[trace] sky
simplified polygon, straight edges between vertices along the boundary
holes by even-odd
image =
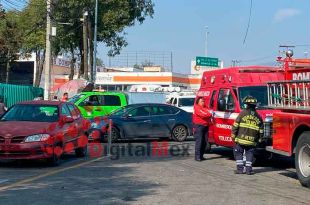
[[[309,52],[308,57],[310,57],[310,0],[252,0],[252,12],[247,37],[243,44],[249,20],[251,0],[154,0],[155,7],[154,8],[155,12],[153,18],[147,18],[142,25],[136,24],[135,26],[125,29],[128,46],[122,50],[123,54],[129,52],[152,51],[172,52],[173,56],[173,71],[181,73],[190,73],[190,62],[197,56],[204,56],[205,50],[206,29],[205,26],[208,26],[208,56],[218,58],[224,61],[224,67],[231,66],[231,60],[239,60],[241,65],[255,65],[274,64],[276,57],[279,53],[279,45],[305,45],[294,47],[295,57],[304,57],[308,54],[304,52]],[[98,49],[98,56],[107,64],[107,49],[104,44],[99,44]]]

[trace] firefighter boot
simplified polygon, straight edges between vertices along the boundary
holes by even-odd
[[[243,166],[243,162],[241,165],[240,161],[238,165],[238,160],[236,160],[237,162],[237,167],[236,165],[237,169],[233,172],[236,174],[244,174],[245,172],[244,171],[245,167]]]
[[[252,175],[256,173],[252,170],[252,167],[246,167],[246,174],[248,175]]]
[[[252,169],[252,162],[248,161],[246,161],[246,167],[245,165],[246,174],[249,175],[253,175],[254,173]]]
[[[237,170],[234,171],[235,174],[244,174],[243,167],[242,168],[238,168],[237,166]]]
[[[234,148],[234,155],[235,157],[237,170],[235,170],[235,174],[242,174],[244,173],[243,169],[244,171],[244,166],[243,157],[244,149],[238,144],[236,144]]]
[[[245,149],[246,161],[245,165],[246,169],[246,174],[249,175],[253,175],[254,173],[252,169],[252,164],[254,152],[254,148],[251,148],[246,150]]]

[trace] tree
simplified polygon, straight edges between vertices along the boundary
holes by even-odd
[[[53,24],[57,26],[57,37],[52,39],[53,50],[53,54],[57,55],[61,53],[71,53],[71,70],[70,79],[72,79],[74,74],[74,66],[76,61],[81,60],[80,74],[84,72],[83,63],[83,55],[82,26],[80,19],[84,11],[89,11],[89,22],[88,27],[90,47],[90,62],[93,62],[93,53],[94,47],[93,42],[94,20],[95,0],[56,0],[49,0],[53,2],[51,16]],[[98,41],[103,43],[110,48],[108,55],[113,56],[119,54],[121,49],[127,45],[124,30],[126,27],[133,26],[137,23],[143,23],[146,17],[152,17],[154,12],[152,0],[99,0],[98,27]],[[46,0],[29,0],[27,6],[23,8],[22,12],[17,15],[16,24],[12,24],[15,30],[18,28],[20,32],[13,32],[13,30],[6,30],[12,33],[7,33],[7,35],[12,35],[14,40],[16,40],[15,36],[18,36],[20,40],[20,45],[15,44],[17,50],[10,52],[10,55],[20,52],[23,57],[27,57],[33,53],[36,55],[36,75],[34,85],[39,87],[45,59],[46,13]],[[0,35],[0,47],[5,39],[4,35]],[[0,20],[3,15],[2,9],[0,7]],[[70,23],[70,25],[58,24],[61,22]]]
[[[5,82],[9,84],[10,73],[10,69],[12,65],[12,64],[18,57],[17,53],[18,54],[21,42],[21,34],[20,30],[18,26],[19,17],[19,13],[16,11],[10,11],[6,13],[2,13],[5,14],[4,18],[0,19],[0,64],[4,64],[5,66]]]
[[[96,66],[100,66],[100,67],[104,66],[103,60],[99,58],[96,58]]]
[[[0,2],[0,20],[4,18],[5,16],[5,10],[4,10],[2,5]]]
[[[113,56],[119,54],[122,48],[127,45],[125,37],[124,29],[130,26],[134,26],[136,22],[142,24],[147,16],[152,17],[154,12],[152,0],[99,0],[98,27],[98,41],[103,43],[110,48],[108,55]],[[94,31],[94,12],[95,0],[58,0],[55,6],[53,16],[55,21],[71,23],[73,26],[62,26],[60,30],[58,30],[58,34],[56,42],[60,42],[57,46],[59,50],[67,50],[72,46],[74,49],[79,51],[79,56],[81,60],[81,69],[80,74],[84,72],[83,64],[83,57],[82,24],[80,20],[84,11],[89,11],[88,17],[90,21],[89,27],[90,27],[89,31]],[[90,49],[90,62],[92,62],[94,46],[93,43],[93,35],[89,35],[89,42],[91,42]]]
[[[119,54],[121,49],[125,46],[128,46],[125,37],[124,28],[134,26],[136,22],[142,24],[146,18],[148,16],[152,17],[154,13],[153,4],[152,0],[111,0],[107,1],[99,1],[99,8],[98,35],[99,39],[98,40],[104,43],[111,48],[109,52],[109,56],[113,56]]]
[[[21,52],[24,57],[27,57],[33,53],[36,55],[36,74],[34,84],[34,86],[40,86],[40,83],[45,61],[45,52],[46,20],[46,2],[43,0],[30,0],[27,6],[23,10],[20,15],[20,24],[19,26],[22,31],[22,43]]]

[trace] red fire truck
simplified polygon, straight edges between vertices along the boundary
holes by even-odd
[[[272,140],[272,146],[267,146],[266,149],[271,152],[287,156],[295,156],[295,165],[299,181],[303,186],[310,187],[310,95],[310,59],[296,59],[292,58],[293,54],[292,50],[286,53],[286,58],[282,59],[280,56],[278,60],[283,66],[285,73],[285,81],[275,81],[267,84],[268,96],[268,106],[280,111],[273,113]]]
[[[284,74],[283,69],[277,67],[255,66],[248,66],[246,67],[234,67],[208,71],[204,72],[201,83],[201,87],[197,94],[197,97],[203,96],[208,107],[214,111],[213,123],[209,126],[209,134],[207,150],[206,151],[210,150],[212,144],[220,146],[233,147],[234,143],[231,137],[231,129],[234,122],[244,106],[242,99],[248,95],[256,97],[259,101],[258,110],[259,114],[263,117],[265,128],[265,136],[266,140],[260,146],[261,150],[265,150],[266,145],[271,145],[271,138],[270,134],[272,114],[277,111],[275,110],[265,108],[268,104],[267,82],[276,80],[279,81],[284,81]]]

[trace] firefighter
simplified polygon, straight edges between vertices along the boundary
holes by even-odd
[[[202,157],[205,151],[206,145],[208,138],[208,128],[212,114],[206,107],[205,104],[203,97],[198,97],[194,106],[193,121],[194,130],[195,144],[195,160],[197,161],[201,161],[206,159]]]
[[[246,96],[243,101],[247,108],[241,112],[237,118],[233,125],[232,132],[232,138],[235,143],[234,150],[234,154],[237,166],[236,174],[243,174],[244,172],[249,175],[255,174],[252,170],[252,165],[255,148],[258,142],[262,140],[263,134],[263,122],[261,116],[257,113],[256,109],[257,101],[254,97],[250,96]],[[246,157],[245,168],[244,165],[243,158],[244,152]]]

